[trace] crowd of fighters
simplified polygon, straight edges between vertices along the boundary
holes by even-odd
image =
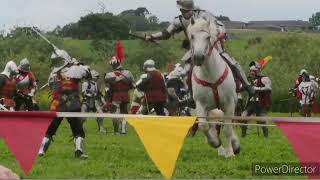
[[[84,112],[134,114],[145,114],[154,113],[158,115],[181,116],[190,115],[190,109],[195,107],[192,97],[191,79],[192,69],[192,55],[187,37],[183,47],[189,51],[183,56],[184,66],[176,64],[173,70],[166,75],[157,69],[155,61],[151,59],[145,61],[143,67],[144,72],[136,82],[132,73],[123,67],[120,60],[114,57],[109,61],[112,71],[104,74],[104,90],[101,91],[99,80],[99,73],[70,56],[66,51],[55,48],[51,57],[54,67],[48,79],[48,84],[52,93],[51,111],[64,112]],[[237,82],[237,90],[239,97],[239,105],[236,111],[236,115],[248,116],[252,115],[265,116],[271,105],[271,98],[272,84],[270,78],[262,74],[260,64],[253,60],[249,65],[250,71],[248,78],[237,62],[226,53],[223,47],[223,41],[227,40],[223,23],[215,21],[221,29],[220,38],[221,42],[220,53],[231,69]],[[34,98],[37,88],[37,81],[30,69],[30,62],[25,57],[20,63],[18,67],[14,61],[9,61],[0,76],[0,105],[3,110],[17,111],[22,110],[33,111],[39,109]],[[190,22],[190,18],[194,16],[207,18],[214,17],[211,13],[196,7],[192,0],[177,0],[181,15],[175,18],[168,28],[162,32],[156,33],[146,37],[146,41],[151,41],[170,38],[173,34],[181,32],[187,34],[186,29]],[[302,71],[295,87],[296,96],[301,100],[303,107],[309,106],[315,95],[309,88],[314,88],[315,83],[306,71]],[[83,149],[85,134],[83,127],[86,118],[68,118],[74,139],[75,149],[75,158],[88,158]],[[63,118],[55,118],[50,125],[42,142],[39,152],[39,156],[44,156]],[[113,118],[114,135],[126,134],[126,119],[118,120]],[[102,118],[97,118],[98,132],[104,133],[107,131],[104,126]],[[249,97],[245,107],[241,105],[243,101],[240,93],[244,90],[248,91]],[[242,137],[246,136],[247,128],[244,122],[242,129]],[[268,129],[263,127],[263,135],[268,138]],[[131,101],[129,93],[132,89],[134,93]],[[193,127],[193,135],[196,130],[196,126]],[[130,110],[127,108],[131,102]],[[312,96],[308,96],[312,92]]]

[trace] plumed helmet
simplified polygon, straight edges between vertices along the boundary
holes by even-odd
[[[114,55],[109,62],[109,63],[112,67],[114,69],[118,69],[122,68],[121,64],[121,60],[120,62]]]
[[[261,68],[260,64],[255,61],[251,61],[249,65],[250,69],[250,71],[260,71],[261,69]]]
[[[19,65],[18,68],[20,71],[25,72],[29,72],[30,70],[30,63],[28,59],[26,58],[25,58],[21,60]]]
[[[188,10],[194,10],[195,8],[194,1],[192,0],[177,0],[176,3],[177,1],[177,5],[179,9]]]
[[[97,71],[93,70],[91,70],[91,76],[93,80],[98,80],[100,75],[99,74]]]
[[[155,61],[151,59],[149,59],[145,61],[143,67],[144,71],[151,71],[155,70]]]

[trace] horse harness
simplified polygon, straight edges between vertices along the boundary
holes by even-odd
[[[218,86],[222,84],[227,77],[229,73],[229,70],[227,65],[225,65],[225,68],[223,73],[218,79],[216,82],[212,83],[202,80],[197,77],[195,73],[193,73],[193,78],[197,84],[199,84],[205,87],[210,87],[212,90],[213,95],[218,109],[220,109],[220,102],[219,95]],[[207,55],[210,57],[212,53],[214,48],[218,48],[218,43],[222,41],[225,36],[224,37],[224,32],[223,34],[219,34],[218,38],[211,44],[210,42],[210,47]],[[210,36],[210,34],[208,31],[204,30],[201,31],[208,33]],[[222,54],[220,53],[219,53],[220,55]],[[193,55],[193,52],[192,53]]]
[[[193,78],[197,84],[199,84],[205,87],[210,87],[212,90],[213,95],[218,109],[220,109],[220,102],[219,95],[218,86],[222,84],[227,77],[229,73],[229,70],[227,64],[223,73],[215,83],[211,83],[200,79],[193,73]]]

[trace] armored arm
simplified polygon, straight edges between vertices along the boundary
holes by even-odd
[[[158,40],[166,40],[170,38],[173,34],[178,33],[184,30],[183,29],[183,28],[181,23],[179,19],[180,18],[175,18],[172,23],[168,26],[169,27],[161,32],[155,33],[151,35],[151,39]]]
[[[272,83],[270,79],[271,78],[265,77],[264,77],[261,79],[262,83],[266,86],[262,87],[254,87],[255,91],[259,92],[272,91]]]
[[[146,74],[142,74],[140,78],[136,83],[136,88],[141,91],[144,91],[144,87],[145,85],[149,80],[151,78],[150,75]]]

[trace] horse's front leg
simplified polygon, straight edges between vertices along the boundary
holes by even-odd
[[[226,139],[226,152],[225,156],[226,158],[234,156],[234,154],[238,154],[240,151],[240,142],[235,132],[234,133],[233,125],[229,124],[232,123],[232,119],[224,121],[227,123],[224,127],[224,131]],[[231,105],[226,109],[225,114],[227,116],[233,116],[234,114],[234,109],[233,105]]]
[[[222,145],[221,141],[218,136],[216,126],[213,124],[208,124],[208,120],[205,118],[198,118],[199,126],[200,129],[204,132],[206,139],[207,142],[211,147],[218,148],[219,155],[225,156],[223,155],[225,155],[223,146]],[[196,106],[197,116],[200,117],[207,117],[208,113],[207,109],[200,103],[197,103]]]

